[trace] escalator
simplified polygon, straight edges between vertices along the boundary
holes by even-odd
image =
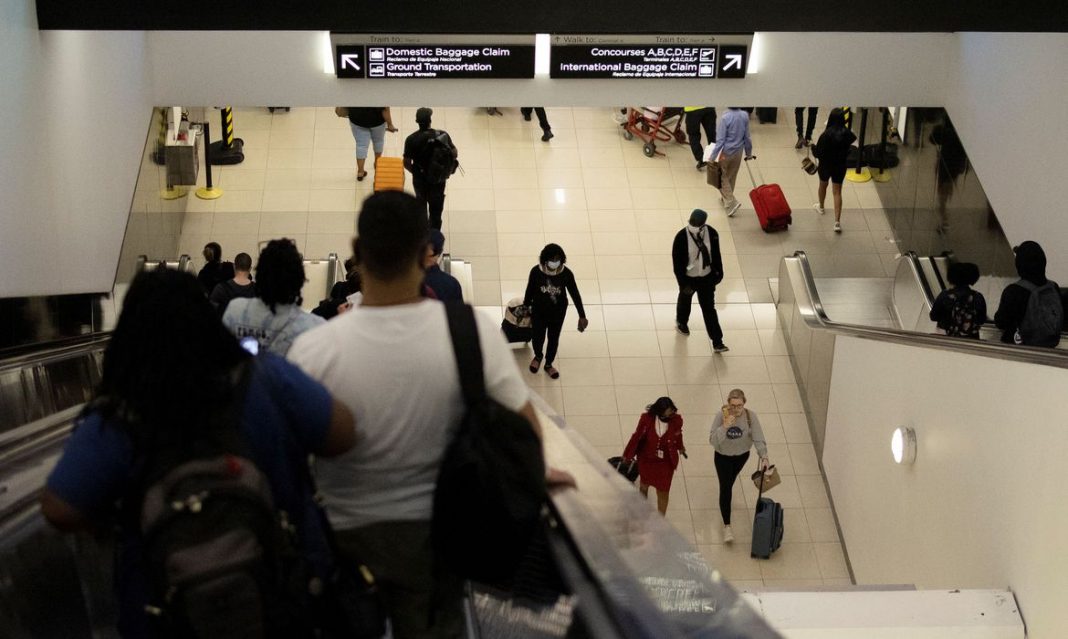
[[[544,426],[547,461],[574,474],[581,489],[554,494],[547,508],[548,555],[568,594],[547,600],[517,600],[488,589],[472,587],[467,600],[468,636],[485,639],[561,637],[572,638],[668,639],[688,637],[769,638],[778,636],[669,523],[640,499],[637,492],[608,466],[595,450],[544,403],[534,398]],[[6,411],[0,434],[0,637],[15,639],[48,637],[83,638],[116,638],[111,535],[63,535],[51,529],[40,515],[36,500],[77,415],[99,378],[103,350],[108,342],[105,334],[75,346],[65,346],[0,362]]]

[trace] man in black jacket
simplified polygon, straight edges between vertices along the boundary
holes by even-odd
[[[689,335],[688,321],[690,316],[693,294],[697,293],[705,324],[715,352],[720,353],[730,350],[723,341],[723,333],[718,320],[714,297],[715,287],[723,278],[723,269],[717,231],[706,224],[707,213],[700,209],[694,209],[690,216],[688,226],[679,231],[674,240],[672,250],[673,268],[680,290],[677,303],[676,318],[677,330],[684,335]]]

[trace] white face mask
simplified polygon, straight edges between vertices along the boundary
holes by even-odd
[[[702,230],[703,230],[703,226],[698,226],[688,225],[688,229],[691,234],[697,235],[701,234]]]
[[[560,260],[555,260],[551,261],[547,261],[546,266],[549,270],[553,270],[553,271],[557,270],[561,267],[562,263]]]

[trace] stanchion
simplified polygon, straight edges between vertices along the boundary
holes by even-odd
[[[244,159],[243,148],[243,140],[234,136],[234,121],[233,110],[231,106],[225,106],[220,110],[221,130],[221,139],[212,144],[211,155],[211,164],[220,165],[232,165],[241,163]]]
[[[855,169],[847,172],[846,179],[855,183],[865,183],[872,179],[871,174],[867,167],[863,167],[863,151],[867,122],[867,109],[861,108],[861,120],[858,147],[858,155]]]
[[[210,200],[216,199],[222,196],[223,191],[213,185],[211,166],[212,165],[211,158],[210,129],[208,121],[201,124],[204,138],[205,166],[205,172],[206,186],[196,190],[196,196],[201,199]]]
[[[889,112],[888,108],[882,108],[883,115],[879,149],[880,149],[879,157],[881,160],[878,171],[872,174],[872,179],[877,182],[882,183],[890,182],[892,174],[886,170],[886,148],[890,129]]]
[[[852,130],[852,124],[853,120],[851,107],[847,106],[841,107],[843,114],[844,122],[847,129]]]

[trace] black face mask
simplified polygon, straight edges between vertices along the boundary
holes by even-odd
[[[671,418],[669,417],[662,416],[658,416],[659,420],[664,423],[668,423],[669,422]]]

